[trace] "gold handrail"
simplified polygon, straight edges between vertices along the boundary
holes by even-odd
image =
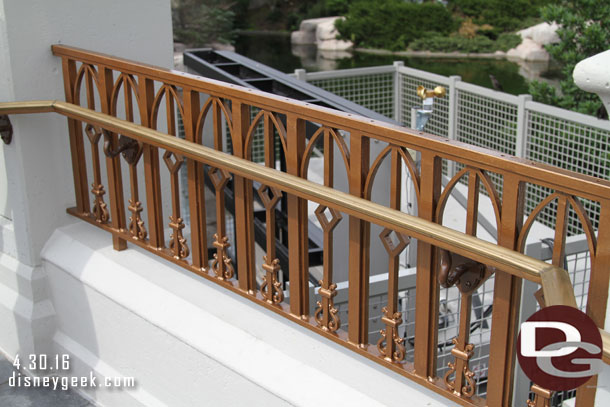
[[[282,190],[304,199],[310,200],[336,209],[359,218],[403,233],[440,248],[446,249],[516,276],[542,285],[546,305],[565,305],[577,308],[572,285],[567,271],[542,261],[437,224],[328,187],[197,144],[192,143],[121,119],[65,102],[46,100],[48,101],[0,102],[0,114],[18,114],[55,112],[70,118],[96,125],[113,132],[127,135],[141,142],[182,154],[185,157],[216,167],[225,169],[237,175],[264,183],[273,183],[280,186]],[[603,361],[610,365],[610,333],[600,329],[603,342]]]

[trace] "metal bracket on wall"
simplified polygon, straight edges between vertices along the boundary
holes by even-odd
[[[10,144],[12,140],[13,130],[12,126],[9,119],[8,115],[0,115],[0,136],[4,142],[6,144]]]

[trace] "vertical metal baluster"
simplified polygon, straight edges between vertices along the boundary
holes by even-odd
[[[511,405],[515,362],[516,340],[518,329],[518,318],[521,293],[521,279],[506,273],[500,272],[495,274],[493,306],[487,392],[487,404],[491,406],[496,405]],[[519,180],[519,175],[505,173],[503,177],[503,189],[501,219],[501,223],[498,227],[498,244],[513,250],[517,250],[517,240],[523,224],[524,190],[525,184]]]
[[[68,125],[71,155],[75,191],[76,209],[80,214],[88,214],[90,211],[90,207],[87,183],[87,178],[81,122],[68,118]],[[71,103],[75,103],[74,95],[75,91],[77,74],[75,61],[64,57],[62,60],[62,66],[64,82],[64,89],[66,102]]]
[[[471,397],[476,391],[476,383],[474,379],[474,374],[469,367],[469,361],[473,354],[474,350],[474,345],[469,343],[472,301],[472,292],[461,294],[459,319],[460,318],[458,337],[452,340],[454,347],[451,352],[455,359],[448,364],[449,368],[444,377],[445,383],[449,389],[459,396]],[[468,194],[466,228],[466,234],[476,236],[477,231],[479,192],[479,178],[477,172],[470,170],[468,180]],[[455,375],[451,381],[450,377],[453,374]]]
[[[586,309],[587,315],[591,317],[598,327],[603,327],[606,319],[606,305],[608,301],[608,297],[610,282],[610,273],[604,272],[610,263],[610,228],[601,226],[610,224],[610,201],[603,199],[600,203],[600,213],[599,224],[595,254],[591,253],[591,267]],[[577,389],[576,398],[576,407],[588,407],[594,405],[598,378],[599,377],[595,376]]]
[[[190,251],[182,231],[185,226],[181,216],[180,205],[179,171],[184,161],[183,157],[170,151],[165,151],[163,158],[170,173],[171,190],[172,200],[172,214],[169,218],[170,222],[169,225],[173,232],[170,237],[169,246],[174,258],[181,259],[188,257]],[[165,92],[167,126],[168,134],[175,137],[176,135],[176,124],[174,99],[168,85],[166,85]]]
[[[234,176],[235,205],[236,241],[236,250],[240,254],[237,259],[239,288],[253,295],[256,289],[256,277],[254,247],[254,230],[252,181],[239,176]],[[236,100],[232,100],[233,154],[238,157],[250,160],[250,150],[245,144],[249,125],[250,107]]]
[[[307,319],[309,312],[309,298],[308,275],[309,266],[308,251],[307,206],[307,201],[288,193],[287,198],[289,269],[290,291],[290,313],[303,319]],[[287,114],[286,142],[287,146],[286,157],[286,169],[289,174],[299,176],[305,148],[306,135],[305,130],[305,121],[294,114]]]
[[[111,218],[112,227],[116,230],[121,231],[125,229],[126,225],[121,167],[120,162],[120,156],[111,156],[106,153],[106,162],[108,183]],[[111,115],[112,91],[114,86],[113,71],[105,66],[99,66],[99,78],[101,91],[100,98],[102,112]],[[104,131],[105,143],[105,152],[108,152],[108,147],[118,145],[118,135],[112,132]],[[118,236],[113,235],[113,246],[115,250],[123,250],[127,248],[126,241]],[[130,89],[128,85],[124,85],[124,91],[125,95],[130,95]],[[128,116],[127,120],[131,122],[133,118]],[[130,103],[125,106],[130,109]],[[130,102],[130,98],[125,100]]]
[[[562,194],[558,199],[557,206],[556,215],[555,232],[553,242],[552,264],[563,269],[565,266],[564,262],[565,246],[565,240],[567,236],[568,206],[567,196]]]
[[[217,250],[214,256],[211,267],[218,279],[225,281],[231,279],[234,275],[234,270],[232,264],[231,259],[228,255],[227,250],[230,245],[226,231],[225,204],[225,187],[230,178],[230,174],[224,170],[211,167],[208,173],[216,190],[216,216],[217,230],[214,236],[215,240],[213,244]],[[221,113],[218,105],[218,101],[214,101],[212,113],[213,117],[214,148],[219,151],[223,150]]]
[[[137,240],[145,240],[147,237],[147,232],[144,221],[141,216],[143,209],[139,197],[137,166],[143,151],[143,145],[139,143],[135,143],[132,148],[132,151],[124,156],[129,166],[130,180],[130,188],[131,196],[128,208],[131,213],[128,228],[133,238]],[[132,90],[137,93],[138,89],[133,89],[131,82],[126,80],[123,82],[124,90],[124,98],[126,118],[129,122],[134,122],[132,94]]]
[[[264,262],[262,267],[265,272],[262,283],[259,291],[267,303],[276,304],[281,303],[284,297],[282,288],[278,278],[278,273],[280,269],[279,260],[276,256],[276,229],[275,208],[282,196],[282,192],[275,188],[265,185],[261,185],[258,192],[266,211],[266,255],[262,257]],[[264,117],[264,135],[265,165],[270,168],[275,168],[275,146],[274,127],[271,118],[271,113],[265,112]]]
[[[128,228],[133,238],[137,240],[145,240],[147,236],[147,232],[144,221],[140,214],[143,209],[140,201],[139,200],[138,181],[137,172],[137,165],[142,152],[142,147],[138,145],[136,148],[140,151],[135,153],[136,156],[132,159],[127,159],[128,161],[130,176],[130,182],[131,196],[128,208],[132,213],[129,219],[129,223]]]
[[[419,241],[417,247],[416,302],[415,341],[414,363],[416,374],[430,380],[436,377],[436,370],[439,300],[439,285],[437,277],[438,272],[437,268],[436,251],[432,245]],[[432,151],[422,150],[421,154],[420,187],[420,199],[418,203],[418,216],[423,219],[434,222],[436,208],[440,195],[442,171],[442,160]]]
[[[103,197],[105,194],[105,190],[101,180],[101,171],[99,155],[98,144],[102,134],[100,129],[88,123],[85,128],[85,133],[89,139],[91,144],[91,149],[93,172],[93,182],[91,191],[94,196],[94,201],[92,213],[98,223],[107,223],[109,219],[109,214],[106,203],[104,202]]]
[[[348,321],[348,339],[350,343],[360,347],[365,347],[368,343],[369,266],[370,246],[370,224],[354,216],[349,215],[349,264]],[[350,194],[363,198],[365,193],[364,189],[366,177],[369,171],[370,151],[370,138],[364,135],[353,131],[350,134],[350,157],[349,186]]]
[[[404,360],[405,354],[404,339],[398,335],[398,327],[402,322],[402,314],[398,309],[398,285],[399,255],[406,247],[410,241],[409,237],[396,232],[390,229],[386,228],[379,234],[383,244],[389,256],[388,283],[388,303],[382,310],[383,314],[381,320],[385,325],[385,329],[380,330],[380,337],[377,344],[378,351],[383,355],[385,360],[392,362],[398,362]],[[397,148],[392,148],[391,153],[391,163],[390,171],[391,175],[390,186],[390,208],[400,210],[401,166],[401,160]],[[393,233],[396,238],[396,243],[392,238]]]
[[[326,331],[333,332],[339,329],[341,322],[338,315],[338,310],[334,307],[334,303],[333,299],[337,294],[336,290],[337,286],[333,281],[333,231],[342,218],[341,213],[332,208],[328,208],[323,205],[319,205],[315,211],[316,216],[320,223],[324,234],[323,253],[323,279],[318,282],[320,283],[319,294],[322,300],[317,302],[317,308],[315,311],[314,316],[320,328]],[[324,130],[324,185],[332,188],[334,185],[334,145],[332,136],[329,129]],[[330,220],[325,213],[327,209],[330,215]]]
[[[170,237],[169,247],[173,254],[173,258],[183,259],[189,256],[189,249],[186,240],[183,236],[182,230],[185,226],[181,217],[180,212],[179,179],[178,178],[179,170],[184,162],[184,158],[170,151],[166,151],[163,157],[170,173],[172,201],[172,208],[173,214],[169,217],[170,221],[169,227],[174,231]]]
[[[85,125],[85,133],[89,138],[91,145],[92,162],[94,179],[92,186],[91,192],[94,196],[94,203],[92,212],[97,222],[102,223],[107,223],[109,219],[109,215],[106,204],[103,199],[105,191],[101,181],[101,170],[99,157],[98,144],[101,135],[101,130],[89,124]],[[87,107],[92,110],[95,110],[95,102],[93,82],[93,68],[84,70],[84,79],[87,103]]]
[[[165,247],[165,242],[163,228],[162,199],[161,197],[160,174],[158,148],[145,144],[143,148],[147,205],[149,232],[149,244],[155,248],[160,249]],[[154,96],[154,81],[143,76],[139,76],[138,81],[139,86],[141,123],[146,127],[153,128],[152,123]]]
[[[191,230],[192,263],[196,268],[208,269],[207,236],[206,211],[205,204],[205,191],[203,165],[191,159],[187,159],[187,172]],[[202,136],[198,131],[197,124],[200,108],[200,96],[198,92],[188,88],[184,88],[183,91],[185,117],[183,119],[186,140],[190,141],[196,144],[202,144]]]

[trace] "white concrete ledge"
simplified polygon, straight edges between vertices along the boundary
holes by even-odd
[[[406,379],[212,283],[137,248],[119,252],[112,250],[110,235],[83,222],[56,230],[41,254],[50,284],[51,297],[56,310],[58,331],[54,340],[59,352],[77,353],[78,370],[92,369],[102,376],[114,372],[135,377],[139,387],[135,390],[120,392],[87,391],[87,396],[107,405],[119,405],[122,392],[125,405],[203,405],[239,405],[292,405],[309,406],[332,405],[371,406],[404,404],[438,406],[446,405],[446,399]]]

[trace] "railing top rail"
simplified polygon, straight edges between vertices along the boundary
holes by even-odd
[[[514,95],[475,85],[467,82],[460,81],[456,83],[456,89],[477,94],[478,96],[482,96],[506,103],[515,104],[515,105],[519,103],[519,97]]]
[[[610,120],[602,120],[592,116],[560,108],[533,101],[527,101],[525,105],[526,109],[556,117],[565,120],[571,121],[577,124],[585,124],[589,126],[601,129],[606,131],[610,131]]]
[[[443,84],[448,86],[450,84],[450,80],[448,77],[424,71],[409,67],[403,66],[398,67],[398,72],[403,74],[417,77],[418,79],[422,79]]]
[[[397,69],[392,65],[385,65],[383,66],[367,67],[346,69],[329,71],[307,72],[306,75],[307,80],[314,80],[344,78],[365,75],[369,75],[390,73],[394,73]]]
[[[348,131],[366,135],[379,140],[414,149],[433,151],[444,158],[454,160],[486,170],[503,173],[510,172],[518,174],[522,181],[537,183],[553,189],[559,189],[568,193],[595,200],[604,200],[610,198],[610,181],[575,173],[552,166],[514,157],[501,153],[403,127],[298,101],[293,99],[217,81],[182,72],[156,67],[111,56],[62,45],[52,45],[54,55],[73,59],[84,63],[97,64],[132,75],[143,75],[150,79],[162,81],[227,98],[234,98],[257,107],[274,111],[283,114],[306,116],[312,121],[328,124]]]

